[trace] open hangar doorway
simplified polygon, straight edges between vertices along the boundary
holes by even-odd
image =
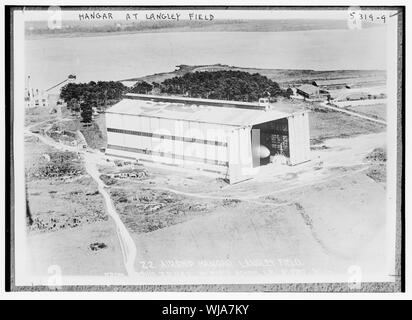
[[[252,126],[252,132],[251,137],[252,141],[251,145],[252,147],[253,167],[256,167],[269,164],[274,156],[282,156],[288,160],[290,157],[288,118],[283,118],[281,119],[275,120],[258,124]]]

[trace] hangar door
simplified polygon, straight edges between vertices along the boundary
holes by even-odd
[[[228,176],[230,184],[236,183],[251,178],[252,161],[251,142],[251,131],[250,127],[241,127],[231,130],[228,134],[228,157],[229,161],[228,166]]]
[[[288,125],[288,121],[286,117],[281,119],[275,120],[255,125],[252,128],[252,144],[253,162],[253,166],[255,167],[263,165],[270,163],[270,155],[283,155],[289,159],[289,144]],[[261,147],[265,147],[269,153],[264,157],[260,154],[260,151],[256,151]]]
[[[288,117],[289,142],[290,164],[295,165],[300,163],[305,162],[310,160],[310,146],[309,123],[309,117],[307,112],[301,112]]]

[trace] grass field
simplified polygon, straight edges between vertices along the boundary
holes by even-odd
[[[386,126],[359,118],[355,116],[353,116],[339,112],[330,111],[326,112],[314,111],[309,114],[311,144],[316,144],[331,138],[346,138],[356,136],[361,134],[376,133],[386,131]]]
[[[348,107],[347,109],[358,113],[374,117],[380,119],[386,120],[387,118],[387,105],[385,104],[378,104],[374,105],[360,105],[352,107]]]

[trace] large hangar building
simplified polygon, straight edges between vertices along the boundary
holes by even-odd
[[[257,167],[267,164],[272,156],[280,154],[286,158],[289,165],[296,165],[310,160],[309,125],[307,110],[297,110],[286,103],[278,102],[270,105],[266,99],[261,99],[259,103],[251,103],[178,97],[127,94],[121,101],[111,107],[106,111],[107,143],[106,154],[112,156],[192,169],[217,174],[228,179],[231,184],[248,179],[256,172]]]

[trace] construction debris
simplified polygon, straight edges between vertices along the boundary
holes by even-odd
[[[43,155],[39,164],[32,174],[32,176],[40,179],[55,178],[60,178],[62,179],[82,175],[84,170],[81,165],[79,156],[75,153],[66,151],[64,152],[57,151],[52,153]]]
[[[107,245],[104,243],[99,242],[95,242],[95,243],[90,244],[90,246],[89,246],[92,251],[96,251],[107,248]]]
[[[135,168],[137,167],[133,167],[131,168],[126,168],[118,172],[114,173],[110,173],[101,175],[100,177],[105,184],[107,185],[111,185],[115,183],[117,181],[114,179],[143,179],[147,177],[148,177],[148,173],[147,169],[141,167]],[[122,165],[123,167],[123,162]]]
[[[376,148],[364,158],[371,163],[370,167],[366,173],[366,175],[372,179],[376,182],[385,182],[386,180],[386,165],[387,157],[386,150],[382,148]]]
[[[373,162],[386,162],[387,159],[386,150],[382,148],[375,148],[373,151],[366,156],[366,160]]]
[[[115,161],[114,159],[114,164],[119,167],[122,167],[123,165],[123,161],[121,160],[116,159]]]
[[[85,223],[90,223],[100,221],[105,221],[109,218],[104,213],[100,212],[90,212],[89,210],[90,215],[85,215],[83,216],[77,215],[73,217],[68,216],[64,216],[60,214],[57,214],[51,210],[49,210],[46,215],[40,215],[33,218],[30,228],[33,231],[38,231],[42,232],[47,231],[54,231],[77,227]]]
[[[116,179],[113,178],[108,175],[104,174],[103,174],[99,177],[103,182],[104,184],[108,186],[112,185],[116,183]]]

